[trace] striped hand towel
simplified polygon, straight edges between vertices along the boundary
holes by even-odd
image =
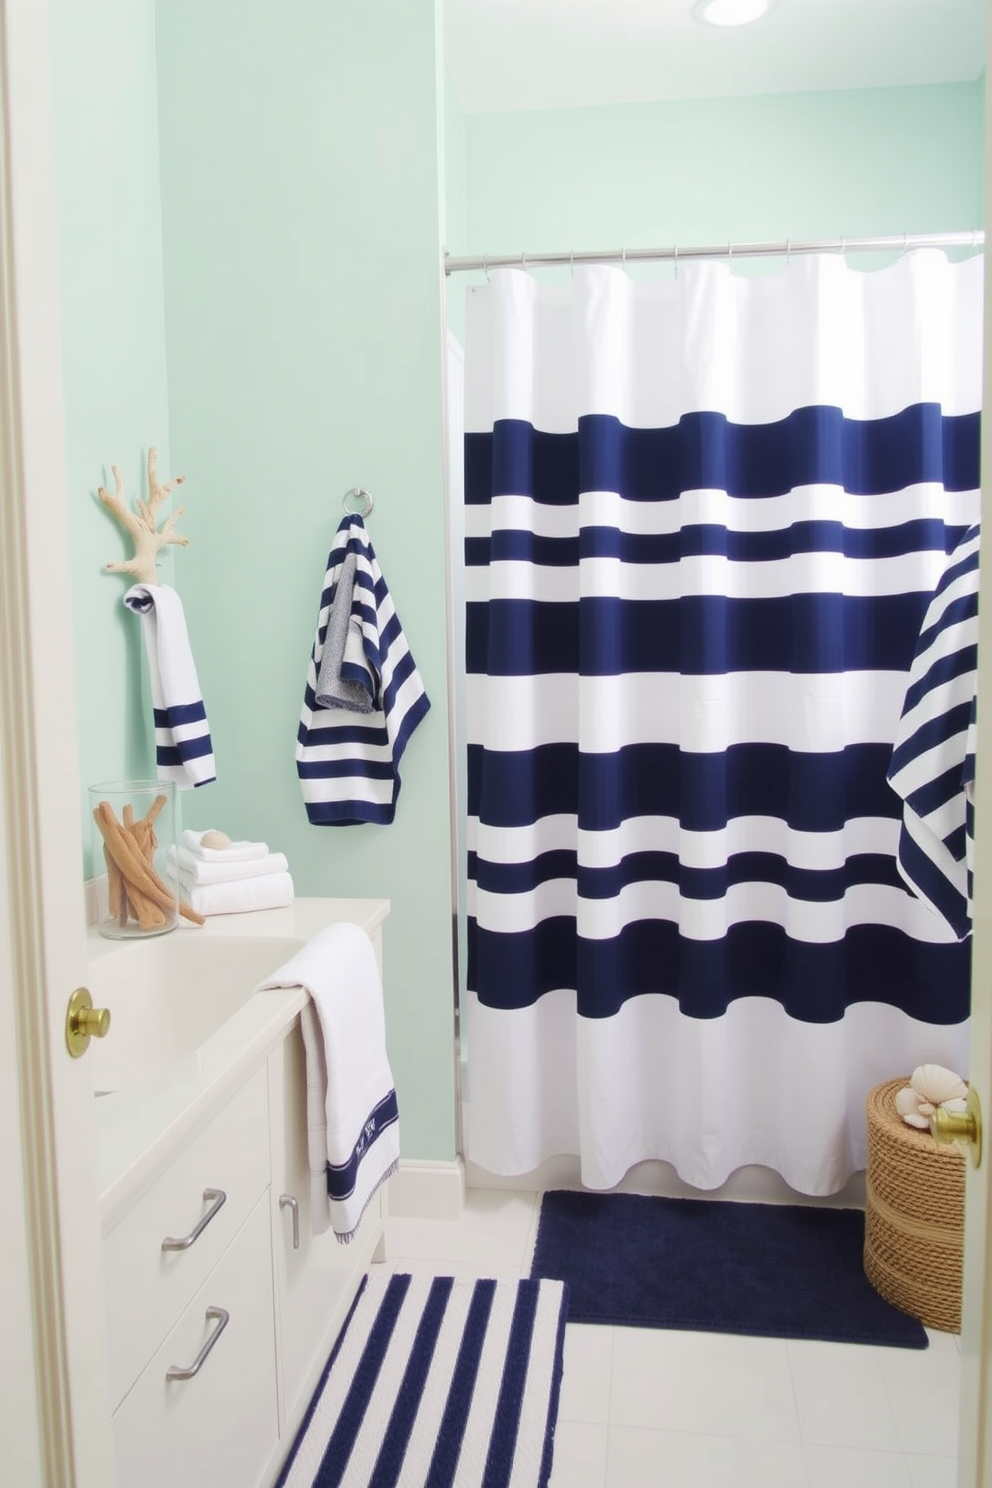
[[[124,605],[141,617],[149,671],[155,730],[156,755],[159,778],[175,781],[182,790],[212,782],[216,775],[210,732],[190,647],[183,608],[177,593],[168,586],[135,584],[124,595]]]
[[[400,786],[399,765],[410,736],[431,706],[361,516],[350,514],[340,523],[328,560],[297,738],[296,761],[308,820],[315,825],[387,824],[393,821]]]
[[[976,525],[968,530],[948,559],[948,564],[930,602],[919,637],[887,779],[904,804],[897,860],[901,875],[912,891],[946,922],[960,941],[971,931],[971,882],[975,764],[979,555],[980,528]]]

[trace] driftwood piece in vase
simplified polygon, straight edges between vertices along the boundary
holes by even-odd
[[[157,797],[145,818],[135,820],[131,807],[125,807],[122,822],[117,819],[108,801],[100,802],[92,814],[104,841],[104,852],[108,867],[109,899],[111,912],[123,927],[132,916],[143,930],[161,929],[176,907],[177,897],[159,877],[153,866],[153,855],[157,841],[154,831],[154,820],[165,804],[165,795]],[[206,918],[179,900],[179,913],[193,924],[203,925]]]

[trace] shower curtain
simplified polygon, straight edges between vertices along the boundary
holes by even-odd
[[[932,1060],[965,1071],[970,950],[904,887],[895,864],[901,806],[885,779],[920,623],[949,551],[978,516],[979,411],[981,400],[981,257],[956,264],[931,249],[865,274],[836,256],[798,258],[776,273],[745,277],[718,263],[681,264],[674,280],[634,282],[621,268],[579,268],[563,286],[505,270],[468,294],[465,453],[468,866],[469,1158],[494,1174],[524,1174],[557,1154],[578,1154],[587,1187],[610,1188],[637,1162],[663,1159],[694,1187],[715,1188],[742,1164],[766,1165],[804,1194],[835,1193],[865,1161],[864,1098],[871,1086]]]

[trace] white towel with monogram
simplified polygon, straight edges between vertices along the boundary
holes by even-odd
[[[342,921],[325,928],[254,990],[302,987],[310,994],[300,1018],[306,1056],[308,1147],[311,1182],[311,1225],[316,1235],[331,1227],[343,1244],[352,1239],[368,1203],[399,1162],[399,1133],[397,1099],[386,1050],[382,991],[374,949],[362,928]]]

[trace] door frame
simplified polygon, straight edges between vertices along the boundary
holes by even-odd
[[[86,1062],[70,1060],[63,1033],[69,993],[85,979],[86,943],[67,514],[57,228],[46,0],[0,0],[0,821],[3,825],[0,924],[7,932],[0,954],[0,1022],[6,1045],[0,1067],[11,1076],[20,1111],[7,1135],[11,1153],[9,1230],[0,1280],[0,1312],[17,1320],[20,1361],[0,1353],[5,1452],[18,1467],[18,1484],[73,1488],[111,1488],[115,1481],[107,1376],[101,1247],[95,1174],[96,1128],[92,1082]]]
[[[965,1208],[965,1249],[961,1341],[962,1355],[958,1482],[962,1488],[992,1483],[992,1182],[989,1177],[992,1154],[988,1124],[992,1109],[992,789],[984,787],[980,766],[976,771],[972,986],[969,1064],[969,1077],[981,1099],[985,1121],[985,1155],[977,1171],[968,1163]],[[992,256],[985,250],[983,431],[981,465],[983,527],[982,585],[979,609],[979,748],[981,752],[982,720],[992,717],[992,577],[989,544],[992,540],[992,511],[986,510],[992,490],[992,325]],[[985,107],[985,200],[992,203],[992,109]],[[988,780],[992,785],[992,734],[982,754]],[[987,0],[987,32],[992,36],[992,0]]]

